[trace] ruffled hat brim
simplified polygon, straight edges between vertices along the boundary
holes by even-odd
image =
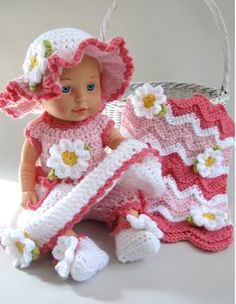
[[[125,42],[123,38],[117,37],[108,42],[103,42],[93,38],[89,38],[82,41],[71,57],[61,56],[61,54],[57,52],[48,57],[47,68],[41,83],[34,92],[31,91],[29,85],[24,76],[22,76],[15,80],[9,82],[3,93],[0,93],[0,109],[13,118],[21,118],[27,114],[36,112],[37,113],[42,111],[40,103],[40,100],[51,100],[60,97],[61,93],[61,88],[59,80],[63,68],[69,68],[74,66],[79,63],[84,55],[88,55],[96,58],[100,64],[101,72],[102,98],[104,102],[110,102],[120,98],[128,87],[130,83],[134,68],[132,59],[128,51],[125,47]]]

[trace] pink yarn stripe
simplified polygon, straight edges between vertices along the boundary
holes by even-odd
[[[35,138],[34,138],[30,135],[30,131],[29,129],[25,129],[25,133],[24,131],[25,136],[30,143],[34,146],[39,154],[42,152],[42,146],[40,141]]]
[[[197,95],[191,98],[183,99],[169,99],[167,103],[171,105],[173,116],[179,116],[194,113],[200,120],[200,124],[202,129],[210,128],[215,126],[219,129],[220,137],[222,140],[228,137],[234,137],[234,124],[232,120],[228,115],[226,110],[224,106],[220,104],[215,105],[211,104],[207,98],[201,95]]]
[[[114,121],[110,120],[104,130],[102,135],[102,139],[103,147],[107,147],[109,139],[110,133],[111,133],[111,129],[114,127],[115,123]]]
[[[164,156],[162,158],[162,170],[163,176],[171,176],[175,181],[179,190],[183,191],[189,187],[192,187],[193,185],[197,185],[204,197],[208,200],[218,194],[225,194],[227,190],[226,188],[227,182],[227,175],[223,175],[213,178],[207,178],[203,177],[198,173],[193,172],[193,166],[186,166],[183,162],[181,158],[175,153],[170,155]]]
[[[202,204],[192,195],[183,199],[180,199],[176,197],[171,189],[168,190],[170,191],[167,191],[162,195],[161,200],[157,199],[152,200],[152,201],[148,209],[152,211],[152,208],[160,205],[166,208],[174,219],[170,221],[172,222],[176,222],[178,221],[173,221],[181,217],[182,218],[187,218],[189,215],[189,211],[192,206],[202,206]],[[214,208],[227,212],[229,211],[225,201],[223,202],[213,206]]]
[[[155,122],[155,127],[151,121],[145,124],[145,131],[142,133],[148,133],[152,134],[161,147],[161,154],[163,154],[163,150],[168,148],[170,146],[175,145],[178,143],[184,150],[187,158],[196,156],[201,153],[207,148],[214,147],[217,143],[214,136],[209,136],[203,137],[196,134],[191,124],[177,125],[171,125],[164,119],[156,119]],[[140,138],[140,132],[142,132],[138,126],[139,121],[137,121],[135,125],[138,128],[133,128],[128,120],[124,120],[123,126],[130,132],[133,138]],[[222,153],[224,159],[225,153],[229,154],[228,149],[232,150],[234,148],[230,147],[223,150]],[[230,154],[225,158],[230,160]],[[174,134],[174,136],[169,136],[170,134]]]

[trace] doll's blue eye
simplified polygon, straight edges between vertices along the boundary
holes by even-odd
[[[63,94],[64,93],[70,93],[71,91],[71,87],[69,86],[62,86],[61,90]]]
[[[95,87],[95,84],[94,83],[91,83],[87,84],[87,90],[89,91],[93,91]]]

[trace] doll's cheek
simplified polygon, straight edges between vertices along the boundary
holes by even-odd
[[[41,104],[44,109],[44,110],[53,115],[55,113],[61,114],[65,113],[66,109],[68,108],[67,106],[62,100],[58,99],[59,100],[42,101]]]
[[[61,114],[65,113],[68,108],[67,106],[59,103],[57,105],[53,105],[52,108],[52,110],[60,114]]]

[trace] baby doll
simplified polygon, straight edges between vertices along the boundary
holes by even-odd
[[[162,233],[157,226],[145,212],[145,199],[142,191],[135,191],[124,186],[124,181],[119,185],[118,180],[123,173],[135,163],[141,164],[146,156],[158,159],[158,153],[149,147],[137,142],[131,143],[114,128],[114,122],[102,113],[106,103],[119,98],[128,86],[132,75],[133,63],[122,38],[116,38],[107,43],[101,42],[80,30],[71,28],[63,28],[44,33],[32,43],[27,53],[24,65],[24,76],[15,81],[10,82],[5,92],[0,95],[0,108],[14,118],[19,118],[30,112],[41,111],[41,115],[29,123],[25,131],[26,138],[22,151],[20,167],[20,177],[22,192],[22,206],[24,210],[19,217],[17,225],[24,233],[9,231],[2,239],[3,246],[10,249],[13,238],[18,251],[24,253],[29,242],[28,260],[24,255],[19,259],[15,258],[15,264],[23,268],[28,266],[34,255],[38,255],[38,246],[42,252],[51,249],[55,260],[55,269],[62,278],[67,278],[70,274],[77,282],[86,280],[105,267],[108,262],[108,255],[86,236],[76,234],[72,229],[74,224],[85,218],[93,219],[106,222],[115,235],[117,257],[122,262],[131,262],[155,253],[159,250]],[[105,146],[118,151],[111,153],[110,159],[105,160]],[[58,210],[66,202],[66,207],[57,221],[55,216],[59,214]],[[101,185],[95,186],[103,176],[107,177]],[[127,158],[119,151],[129,151]],[[163,184],[159,182],[159,189]],[[67,216],[67,211],[72,213]]]

